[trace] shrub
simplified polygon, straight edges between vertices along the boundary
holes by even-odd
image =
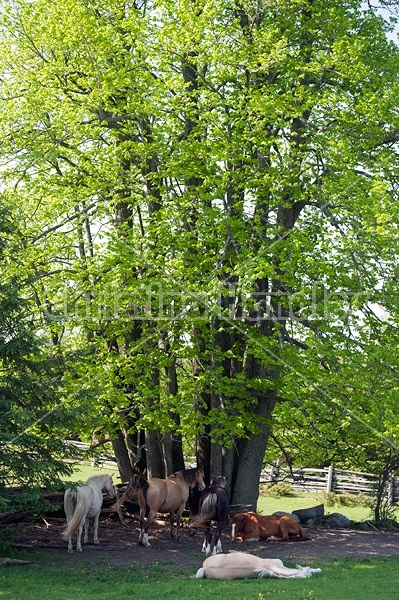
[[[356,494],[345,493],[341,494],[336,494],[332,492],[329,492],[322,495],[327,506],[336,506],[359,507],[363,507],[372,508],[374,504],[373,498],[362,493]]]
[[[265,496],[274,497],[287,496],[292,495],[292,490],[290,484],[285,482],[279,482],[275,483],[267,483],[263,485],[261,491],[261,495]]]

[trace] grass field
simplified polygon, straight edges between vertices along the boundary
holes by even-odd
[[[69,481],[80,482],[84,482],[91,476],[97,474],[107,474],[113,476],[114,483],[121,483],[118,470],[112,469],[95,467],[87,463],[88,464],[82,464],[78,466],[73,474],[68,479]]]
[[[276,498],[267,496],[259,496],[257,511],[263,514],[272,514],[273,512],[280,511],[292,512],[294,510],[312,507],[324,503],[325,505],[325,514],[328,514],[337,512],[342,514],[352,521],[360,522],[372,518],[370,507],[362,506],[331,506],[327,504],[324,498],[321,494],[304,493],[291,496],[281,496]]]
[[[322,568],[322,573],[305,580],[280,580],[274,579],[223,581],[194,579],[195,570],[187,571],[182,568],[164,573],[164,565],[158,564],[143,568],[136,565],[112,566],[107,565],[105,556],[101,566],[82,565],[76,568],[49,566],[47,554],[19,552],[0,544],[0,556],[13,556],[31,561],[31,565],[0,567],[0,600],[119,600],[123,597],[144,600],[244,600],[375,600],[379,598],[386,600],[397,600],[399,592],[399,555],[388,559],[340,559],[318,560],[317,564],[307,561],[308,565]],[[259,496],[258,511],[268,515],[277,510],[291,511],[296,509],[309,507],[323,502],[323,496],[315,494],[302,494],[276,497]],[[367,507],[338,506],[325,506],[326,513],[340,512],[356,522],[370,517],[370,511]],[[71,480],[84,481],[94,473],[113,473],[106,469],[98,469],[86,464],[76,471]],[[120,481],[115,471],[114,480]],[[286,566],[295,566],[287,560]]]
[[[40,555],[37,555],[37,564],[30,566],[18,566],[3,568],[0,572],[0,600],[119,600],[123,598],[136,598],[142,600],[194,600],[198,599],[221,600],[261,600],[265,599],[282,600],[373,600],[380,598],[387,600],[397,600],[399,585],[399,558],[365,560],[343,559],[317,563],[322,569],[322,573],[305,580],[289,579],[267,579],[226,581],[200,580],[193,578],[194,572],[175,571],[164,575],[161,565],[148,569],[140,569],[136,566],[128,567],[95,567],[74,569],[68,568],[59,569],[41,565]]]

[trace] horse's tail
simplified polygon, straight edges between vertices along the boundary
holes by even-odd
[[[118,509],[121,507],[124,502],[129,501],[133,497],[140,491],[142,491],[145,499],[149,485],[148,481],[143,477],[139,475],[134,475],[129,481],[127,485],[124,493],[118,501],[114,504],[113,508]]]
[[[67,490],[66,495],[67,495],[65,501],[71,502],[72,500],[73,504],[76,500],[76,505],[73,514],[72,518],[67,524],[62,534],[63,539],[66,540],[70,538],[76,531],[79,527],[80,524],[86,513],[86,499],[83,493],[75,492],[70,491],[72,490]]]
[[[204,568],[202,567],[200,568],[199,568],[196,574],[196,578],[199,579],[204,578],[205,576],[204,572]]]
[[[308,541],[309,539],[309,538],[302,527],[303,526],[299,526],[299,533],[300,537],[297,539],[304,541]]]
[[[218,497],[216,493],[209,493],[203,501],[200,507],[199,513],[193,517],[192,522],[193,526],[194,525],[200,526],[209,521],[215,516],[216,511],[217,507]]]

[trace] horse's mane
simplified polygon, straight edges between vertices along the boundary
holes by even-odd
[[[216,491],[218,489],[225,489],[227,480],[227,476],[218,476],[212,480],[211,484],[208,489],[211,489]]]
[[[86,481],[85,485],[89,485],[92,483],[97,484],[100,482],[104,484],[109,478],[112,482],[112,477],[106,474],[96,474],[91,476],[86,480]]]
[[[194,468],[190,468],[178,471],[169,476],[169,478],[182,478],[187,484],[191,485],[194,483],[198,473],[199,469],[198,467],[192,467]]]

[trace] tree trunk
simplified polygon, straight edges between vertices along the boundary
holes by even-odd
[[[146,439],[147,461],[147,470],[146,475],[148,479],[154,477],[164,478],[167,476],[164,458],[164,450],[158,430],[146,431],[145,437]]]
[[[122,482],[127,482],[131,478],[134,473],[130,460],[123,433],[120,431],[117,435],[112,441],[112,445],[118,467],[119,472],[120,476]]]
[[[183,451],[183,443],[182,436],[177,434],[174,432],[168,432],[163,435],[165,457],[168,475],[174,472],[185,469],[185,465]],[[171,351],[170,344],[167,339],[162,339],[161,346],[170,358],[170,364],[165,368],[165,372],[167,380],[167,391],[171,396],[176,397],[178,393],[178,380],[176,368],[176,362]],[[170,415],[171,419],[176,423],[176,430],[180,425],[180,415],[175,412],[171,412]]]
[[[197,464],[204,469],[205,483],[209,486],[211,474],[211,449],[210,426],[206,423],[201,430],[201,434],[197,436],[196,447],[196,454]],[[211,407],[211,398],[209,394],[201,390],[195,397],[194,403],[195,407],[195,411],[198,416],[199,421],[201,422],[201,415],[207,416]],[[194,358],[192,363],[193,367],[193,375],[195,381],[201,372],[201,364],[198,358]],[[201,355],[206,346],[201,340],[200,345],[199,355]]]
[[[237,450],[236,455],[235,471],[233,476],[231,504],[250,504],[256,512],[259,493],[259,486],[260,476],[263,465],[264,457],[269,437],[270,429],[268,425],[262,424],[261,430],[258,434],[254,434],[248,439],[237,440],[236,445]],[[256,412],[257,417],[261,416],[267,421],[271,418],[272,412],[276,402],[276,398],[273,391],[269,396],[259,400]]]

